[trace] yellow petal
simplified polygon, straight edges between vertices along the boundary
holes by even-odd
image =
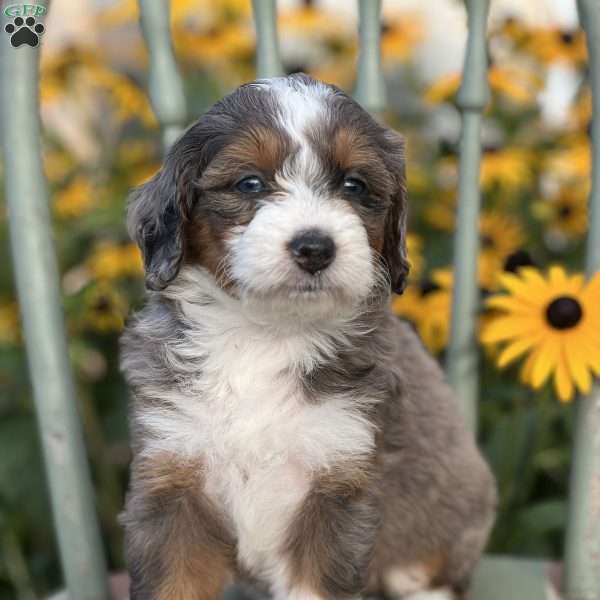
[[[549,278],[551,283],[556,286],[560,286],[566,284],[567,278],[565,271],[560,265],[555,265],[549,268]]]
[[[574,388],[564,357],[561,356],[558,361],[555,372],[555,380],[554,378],[556,392],[561,402],[567,402],[572,399]]]
[[[536,348],[527,358],[523,365],[522,369],[520,374],[522,382],[528,385],[531,385],[531,374],[534,366],[537,359],[539,348]]]
[[[506,346],[498,357],[497,362],[499,368],[503,368],[512,362],[517,358],[528,350],[537,343],[537,339],[533,336],[528,338],[520,339]]]
[[[560,349],[560,344],[558,339],[551,334],[540,346],[537,359],[532,368],[530,381],[533,387],[537,389],[542,386],[547,379],[555,365],[559,357]]]
[[[486,300],[487,307],[502,310],[513,312],[518,312],[522,313],[526,312],[530,313],[538,308],[533,305],[526,302],[521,298],[517,298],[513,296],[503,295],[497,295],[491,297]]]
[[[482,343],[491,343],[508,340],[512,338],[535,335],[540,329],[538,321],[529,317],[501,316],[492,318],[482,332],[481,337]]]
[[[578,342],[577,337],[571,336],[566,336],[563,351],[569,371],[579,390],[583,393],[590,392],[592,380],[587,365],[587,358]]]
[[[522,298],[526,298],[529,296],[528,291],[528,286],[526,282],[516,275],[509,273],[504,273],[499,276],[499,280],[502,286],[514,295]]]

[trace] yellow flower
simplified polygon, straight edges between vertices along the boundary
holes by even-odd
[[[521,223],[508,215],[492,211],[483,211],[480,217],[479,228],[481,248],[482,253],[488,253],[498,256],[503,259],[516,250],[525,242],[525,234]]]
[[[541,62],[547,64],[558,62],[570,63],[578,66],[585,63],[587,59],[587,53],[584,30],[575,30],[545,29],[539,28],[537,29],[532,29],[526,40],[522,46],[523,50],[527,52]]]
[[[529,39],[532,29],[523,22],[513,17],[507,17],[497,30],[497,33],[512,41],[515,45],[519,46]]]
[[[532,154],[527,150],[515,147],[498,148],[490,148],[484,151],[481,161],[480,182],[485,191],[495,187],[507,192],[526,187],[533,181]]]
[[[437,104],[451,100],[457,94],[461,81],[461,77],[459,73],[454,72],[452,73],[446,74],[431,84],[425,92],[424,99],[431,104]]]
[[[534,204],[532,212],[539,219],[544,222],[551,232],[556,232],[570,240],[581,239],[587,232],[588,224],[587,187],[577,187],[565,186],[558,194],[546,200],[540,201]]]
[[[131,139],[123,141],[119,144],[118,153],[118,162],[129,165],[133,164],[146,163],[157,156],[158,148],[155,142],[145,139]]]
[[[527,69],[516,65],[502,67],[495,65],[488,70],[488,80],[492,91],[518,104],[522,105],[531,103],[536,100],[537,95],[541,90],[543,86],[543,80],[538,76]]]
[[[537,390],[553,375],[556,392],[561,401],[569,401],[573,397],[576,386],[583,394],[590,391],[592,380],[591,374],[600,375],[600,314],[597,309],[600,304],[600,274],[596,274],[586,285],[582,275],[568,275],[561,266],[550,267],[546,275],[531,267],[523,267],[518,274],[504,274],[500,280],[508,293],[495,295],[487,300],[487,307],[500,312],[487,325],[482,332],[481,338],[484,344],[504,344],[503,348],[498,357],[498,366],[502,368],[527,353],[521,372],[521,380]]]
[[[84,296],[84,303],[83,326],[99,333],[108,333],[122,330],[128,310],[127,302],[125,298],[118,290],[107,283],[103,282],[89,289]]]
[[[255,38],[250,24],[238,24],[234,23],[202,32],[184,26],[174,28],[173,35],[174,45],[177,55],[186,60],[195,64],[208,64],[212,66],[231,67],[230,62],[243,61],[250,62],[254,54]]]
[[[251,14],[251,5],[250,0],[220,0],[216,2],[212,0],[172,0],[170,4],[170,15],[171,25],[177,25],[190,19],[197,19],[199,15],[212,21],[219,19],[226,20],[247,17]],[[99,13],[98,20],[101,26],[111,28],[139,21],[138,0],[121,0]]]
[[[492,92],[521,105],[530,103],[535,100],[537,93],[541,90],[543,82],[539,77],[527,69],[517,65],[502,66],[492,65],[488,70],[488,81]],[[461,75],[457,73],[450,73],[442,77],[431,85],[425,92],[425,100],[431,104],[437,104],[452,100],[458,91],[461,81]]]
[[[589,87],[585,87],[585,89],[580,93],[578,95],[570,110],[570,124],[577,129],[582,131],[586,131],[592,120],[592,95]]]
[[[88,68],[88,83],[92,86],[101,88],[110,98],[118,118],[124,121],[138,117],[147,127],[154,127],[158,124],[151,108],[149,100],[144,90],[127,77],[101,64]]]
[[[410,265],[410,275],[411,279],[417,279],[422,271],[423,263],[422,249],[423,243],[422,239],[417,235],[413,233],[408,233],[406,240],[408,258]]]
[[[422,20],[416,15],[406,14],[383,20],[381,45],[381,49],[383,60],[389,63],[396,62],[404,62],[411,58],[417,45],[421,42],[424,36],[423,25]]]
[[[392,309],[395,314],[412,322],[425,346],[433,353],[439,353],[447,346],[449,334],[450,318],[452,295],[452,275],[450,271],[444,270],[436,270],[432,275],[431,280],[425,282],[420,285],[410,284],[401,296],[396,296],[393,300]]]
[[[443,231],[452,232],[454,228],[456,207],[456,192],[453,188],[449,190],[440,190],[435,199],[424,209],[424,216],[428,223],[436,229]]]
[[[137,245],[131,243],[120,245],[110,241],[106,241],[98,244],[89,258],[87,262],[92,274],[98,279],[106,279],[108,280],[123,277],[138,277],[143,273],[143,269],[141,255]]]
[[[160,163],[150,163],[141,166],[136,169],[132,169],[130,172],[129,181],[131,186],[137,186],[147,181],[157,173],[160,168]]]
[[[46,175],[50,181],[54,183],[63,179],[70,173],[74,165],[72,159],[64,152],[54,150],[45,153],[43,157],[44,159],[44,166]]]
[[[15,301],[7,303],[0,304],[0,345],[4,345],[8,346],[17,344],[20,338],[19,320],[18,307]]]
[[[77,177],[55,194],[53,206],[55,214],[61,219],[75,218],[83,215],[91,211],[96,204],[96,194],[89,180],[81,176]]]
[[[575,179],[587,179],[591,171],[591,145],[589,139],[586,135],[581,134],[579,135],[570,136],[563,141],[562,146],[558,149],[549,153],[545,163],[545,169],[549,174],[558,179],[566,180]]]
[[[341,88],[347,88],[351,86],[354,81],[356,76],[355,61],[355,48],[349,48],[348,53],[341,56],[334,57],[334,59],[322,62],[313,67],[307,68],[307,73],[319,80],[335,85]]]
[[[281,30],[282,36],[293,35],[316,38],[322,41],[335,41],[348,36],[349,30],[344,20],[338,16],[322,10],[312,5],[303,5],[281,13],[278,19],[278,24]]]

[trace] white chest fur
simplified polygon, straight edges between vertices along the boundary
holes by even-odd
[[[277,558],[292,516],[308,491],[314,474],[329,469],[337,463],[358,458],[373,451],[375,431],[360,409],[372,399],[340,394],[310,402],[304,397],[298,376],[336,348],[331,336],[316,332],[279,332],[254,324],[241,314],[238,306],[228,306],[229,298],[217,303],[206,306],[183,303],[182,308],[192,328],[192,333],[176,347],[167,350],[169,360],[192,375],[188,388],[171,391],[167,398],[177,409],[168,411],[156,409],[142,416],[144,423],[153,433],[149,451],[163,451],[201,460],[205,470],[205,491],[225,514],[238,540],[239,558],[249,569],[267,574],[280,568]]]

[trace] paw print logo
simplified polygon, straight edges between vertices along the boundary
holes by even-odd
[[[5,24],[5,32],[11,35],[10,40],[11,45],[16,48],[24,44],[34,47],[38,45],[40,36],[44,33],[45,29],[43,24],[37,23],[35,18],[31,16],[24,19],[21,17],[16,17],[12,23]]]

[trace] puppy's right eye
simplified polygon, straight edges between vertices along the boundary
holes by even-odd
[[[264,183],[259,177],[255,176],[248,176],[238,182],[235,187],[239,191],[246,194],[258,193],[259,192],[264,191],[265,187],[266,187]]]

